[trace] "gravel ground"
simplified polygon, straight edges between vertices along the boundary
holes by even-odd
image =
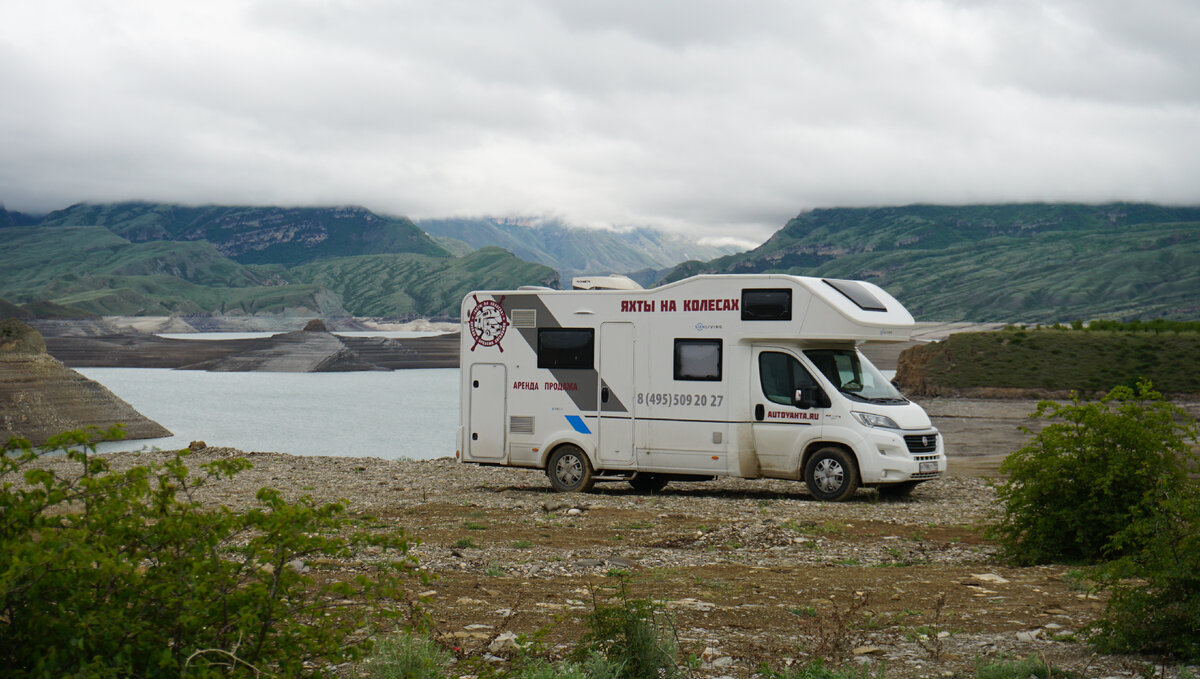
[[[1152,659],[1097,656],[1074,635],[1103,610],[1103,602],[1082,589],[1064,567],[1011,568],[997,561],[982,529],[995,511],[992,487],[972,471],[925,483],[904,501],[882,501],[868,490],[843,503],[819,503],[797,482],[729,479],[693,484],[673,484],[658,494],[638,494],[623,483],[599,484],[592,494],[554,494],[544,476],[536,471],[462,465],[453,460],[407,461],[336,457],[307,457],[206,447],[192,454],[193,465],[227,456],[246,456],[255,468],[201,490],[201,501],[237,508],[251,506],[260,486],[278,487],[288,498],[347,499],[354,511],[368,513],[419,540],[413,552],[433,583],[413,583],[412,595],[426,601],[441,639],[467,653],[508,655],[504,633],[546,631],[548,642],[561,653],[584,633],[583,617],[614,584],[624,581],[631,596],[654,599],[672,613],[682,651],[697,658],[699,677],[749,677],[765,662],[777,668],[818,655],[853,663],[886,663],[888,677],[971,676],[977,662],[1036,655],[1090,677],[1137,677]],[[164,458],[166,453],[120,453],[109,456],[116,469]],[[373,556],[366,552],[337,565],[346,574]],[[67,470],[65,460],[46,461]]]

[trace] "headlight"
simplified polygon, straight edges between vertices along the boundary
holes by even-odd
[[[851,413],[863,424],[869,427],[896,429],[901,429],[892,419],[886,416],[876,414],[857,412]]]

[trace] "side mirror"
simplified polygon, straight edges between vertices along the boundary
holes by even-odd
[[[796,390],[793,399],[793,405],[798,408],[803,409],[809,409],[817,406],[820,402],[821,390],[817,387],[804,387]]]

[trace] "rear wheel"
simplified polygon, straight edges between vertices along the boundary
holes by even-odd
[[[819,450],[810,457],[805,467],[804,479],[809,491],[818,499],[826,501],[841,501],[853,495],[859,484],[858,470],[851,455],[841,448],[827,447]]]
[[[668,486],[669,480],[666,476],[646,473],[637,473],[629,479],[629,484],[636,490],[642,492],[657,492]]]
[[[593,472],[591,465],[586,455],[578,446],[567,444],[556,449],[549,458],[546,471],[549,480],[554,489],[559,492],[585,492],[591,489],[594,483]]]

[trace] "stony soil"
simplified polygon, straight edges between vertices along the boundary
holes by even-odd
[[[457,464],[453,459],[410,461],[252,453],[209,447],[194,453],[194,464],[229,455],[247,456],[255,468],[202,491],[203,501],[249,507],[256,489],[272,485],[293,498],[306,494],[322,500],[347,499],[355,510],[371,514],[420,541],[413,551],[432,583],[412,582],[411,595],[426,600],[441,639],[467,653],[486,654],[502,632],[545,633],[548,644],[561,650],[584,634],[583,615],[623,581],[631,597],[657,599],[672,614],[681,648],[699,659],[698,676],[750,677],[763,662],[779,667],[818,655],[837,661],[887,664],[887,677],[971,676],[977,661],[1035,655],[1088,677],[1137,676],[1150,659],[1098,656],[1072,636],[1102,611],[1103,601],[1085,592],[1067,567],[1011,568],[999,562],[983,531],[995,507],[989,482],[976,476],[980,465],[952,465],[952,476],[922,485],[907,500],[882,501],[871,491],[861,491],[852,501],[834,504],[816,501],[796,482],[731,480],[673,485],[657,494],[640,494],[623,483],[599,484],[592,494],[555,495],[541,472]],[[121,453],[110,456],[116,468],[161,458],[163,453]],[[347,574],[370,553],[344,562],[319,564]]]

